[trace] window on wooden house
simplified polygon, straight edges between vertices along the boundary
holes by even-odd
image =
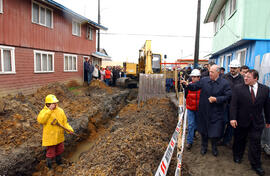
[[[230,10],[229,11],[231,16],[236,10],[236,0],[230,0],[229,2],[229,6]]]
[[[224,55],[222,56],[220,56],[220,67],[223,67],[224,63]]]
[[[0,13],[3,13],[3,0],[0,0]]]
[[[76,72],[77,70],[77,57],[76,55],[64,54],[64,71],[67,72],[71,71],[72,72]]]
[[[247,50],[245,47],[244,49],[238,50],[236,53],[236,58],[239,62],[241,66],[245,65],[246,56],[246,52]]]
[[[12,47],[0,46],[0,74],[16,73],[15,72],[15,57],[14,50],[16,50]]]
[[[72,23],[72,34],[77,36],[81,36],[81,24],[78,22],[73,20]]]
[[[90,40],[93,40],[93,31],[91,27],[89,26],[87,26],[87,31],[86,38]]]
[[[232,54],[227,54],[226,57],[225,69],[228,71],[229,71],[229,65],[232,59]]]
[[[33,1],[32,6],[32,22],[44,26],[51,28],[53,27],[53,15],[52,10],[44,6],[37,3],[34,3]]]
[[[50,52],[38,51],[34,51],[34,72],[37,73],[41,73],[54,72],[54,53]]]
[[[223,8],[220,15],[220,28],[224,26],[223,25],[225,24],[225,8]]]

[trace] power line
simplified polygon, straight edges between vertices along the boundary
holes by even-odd
[[[180,38],[195,38],[195,36],[183,35],[170,35],[154,34],[143,34],[127,33],[101,33],[99,34],[108,35],[119,35],[134,36],[146,36],[161,37],[165,37]],[[211,39],[214,37],[206,36],[202,36],[199,38],[204,38]]]

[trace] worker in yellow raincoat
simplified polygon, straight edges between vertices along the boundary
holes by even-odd
[[[57,103],[59,102],[55,95],[50,94],[46,96],[45,101],[45,106],[40,112],[37,118],[38,123],[42,124],[43,125],[43,129],[42,146],[46,146],[46,156],[47,164],[48,168],[52,169],[52,159],[55,158],[58,165],[62,164],[61,157],[62,152],[63,154],[64,148],[64,129],[65,127],[67,132],[73,134],[74,131],[70,125],[68,124],[66,114],[65,116],[64,110],[59,107],[58,107]]]

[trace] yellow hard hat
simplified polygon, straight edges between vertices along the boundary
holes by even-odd
[[[46,105],[48,103],[56,103],[60,101],[56,98],[56,96],[52,94],[51,94],[50,94],[46,96],[45,101]]]

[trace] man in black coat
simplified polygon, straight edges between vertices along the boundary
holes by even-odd
[[[230,68],[230,72],[224,75],[224,79],[228,80],[232,90],[233,92],[234,87],[238,84],[244,84],[244,79],[242,75],[240,73],[240,64],[238,60],[232,60],[229,66]],[[226,127],[224,135],[222,139],[222,140],[219,141],[219,144],[222,145],[226,146],[231,147],[231,142],[233,134],[233,128],[230,124],[230,119],[229,115],[230,107],[230,99],[225,106],[225,111],[224,118]]]
[[[212,146],[212,153],[215,157],[218,155],[217,145],[216,144],[218,139],[222,136],[224,129],[224,105],[231,97],[232,92],[228,81],[220,77],[219,78],[220,71],[220,67],[216,65],[212,65],[210,69],[208,77],[204,77],[199,81],[193,84],[189,84],[185,81],[180,81],[187,85],[187,89],[194,91],[201,89],[199,107],[199,115],[198,119],[197,128],[201,136],[202,141],[201,148],[201,153],[202,155],[206,154],[208,146],[208,138],[211,138]]]
[[[253,170],[255,170],[258,175],[264,175],[264,171],[261,166],[261,137],[266,121],[266,128],[270,128],[270,106],[269,89],[268,87],[257,82],[259,78],[258,72],[255,70],[249,70],[245,75],[244,80],[245,84],[235,86],[231,102],[230,113],[230,121],[231,125],[235,128],[233,151],[234,162],[241,163],[245,149],[246,142],[247,136],[249,139],[249,146],[248,157]],[[263,116],[263,110],[264,108],[265,122]]]

